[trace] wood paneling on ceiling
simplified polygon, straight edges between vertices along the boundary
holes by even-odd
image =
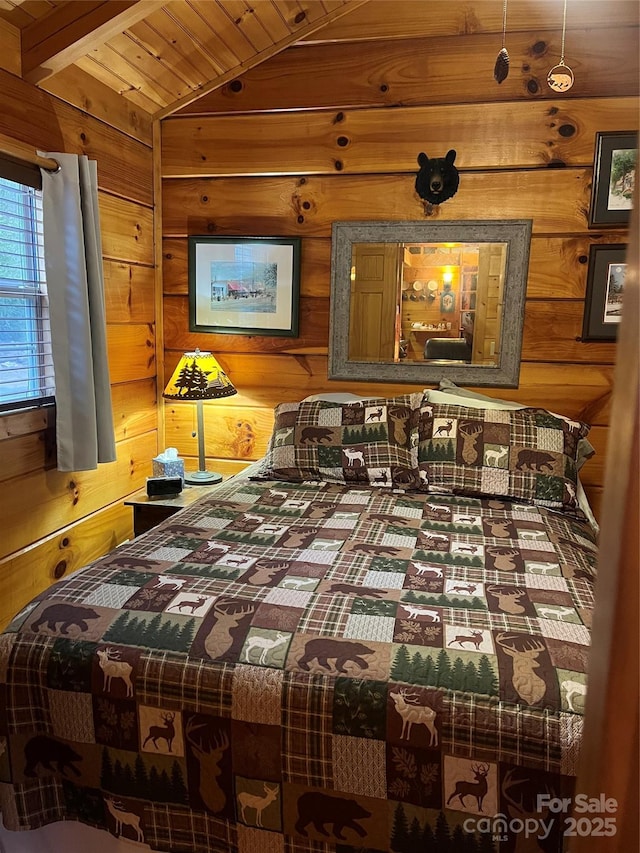
[[[3,43],[19,53],[6,68],[46,91],[148,143],[150,118],[162,118],[180,111],[198,114],[240,110],[329,108],[336,105],[387,106],[402,105],[444,103],[437,83],[451,74],[442,65],[459,68],[460,87],[449,88],[449,103],[481,101],[493,68],[481,64],[500,47],[502,36],[502,3],[483,0],[438,0],[446,14],[425,0],[206,0],[0,0]],[[637,0],[617,0],[613,16],[610,0],[568,0],[566,58],[577,72],[588,64],[601,81],[600,96],[608,96],[606,71],[609,75],[611,92],[638,85],[637,48],[627,42],[637,37]],[[550,60],[559,60],[563,5],[557,0],[509,0],[506,37],[513,71],[500,90],[509,99],[527,99],[541,95]],[[636,61],[597,69],[608,60],[601,47],[602,28],[614,28],[621,55],[636,56]],[[591,96],[590,75],[578,74],[570,98]],[[451,38],[451,54],[434,62],[430,41]],[[329,86],[337,62],[346,90]],[[282,56],[260,68],[256,67],[277,54]],[[300,91],[299,79],[307,80],[307,90]],[[298,48],[282,54],[292,44]]]
[[[69,69],[85,77],[94,104],[106,99],[100,93],[107,89],[126,99],[139,110],[155,117],[162,117],[217,87],[364,4],[368,0],[264,0],[251,4],[242,0],[70,0],[63,3],[50,0],[0,0],[0,19],[21,32],[21,77],[75,104],[81,94],[60,86],[57,77],[64,74],[69,78]]]
[[[355,11],[339,23],[327,25],[320,34],[321,41],[373,41],[424,35],[435,37],[457,36],[487,33],[502,33],[503,19],[503,3],[499,0],[478,0],[471,2],[456,0],[372,0],[367,5]],[[577,40],[572,37],[571,30],[578,28],[625,26],[637,26],[638,10],[636,0],[615,0],[615,12],[611,11],[614,0],[568,0],[566,25],[567,33],[567,59]],[[534,32],[539,29],[562,28],[563,0],[508,0],[507,17],[507,33]],[[317,41],[316,35],[310,35],[304,41]],[[436,15],[433,10],[440,6]]]

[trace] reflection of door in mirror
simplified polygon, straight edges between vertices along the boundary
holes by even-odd
[[[400,285],[399,278],[400,248],[396,242],[375,244],[355,244],[352,257],[349,335],[349,359],[363,361],[398,361],[400,339],[399,316]]]

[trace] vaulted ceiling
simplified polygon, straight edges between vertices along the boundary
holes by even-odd
[[[503,43],[506,0],[0,0],[0,66],[47,92],[127,132],[150,140],[152,121],[179,113],[215,112],[241,108],[232,96],[243,88],[240,78],[245,72],[272,74],[270,103],[252,103],[252,110],[278,110],[273,93],[286,94],[294,62],[282,62],[285,71],[277,72],[283,56],[256,72],[249,70],[286,50],[311,54],[319,44],[324,62],[353,53],[348,44],[372,42],[372,62],[379,55],[386,79],[378,87],[384,105],[395,104],[395,94],[387,79],[403,80],[415,73],[416,58],[423,51],[425,80],[441,74],[442,57],[450,55],[458,73],[456,98],[472,97],[473,84],[466,75],[465,51],[481,52],[489,81],[497,52]],[[508,0],[507,34],[513,72],[518,72],[524,88],[516,97],[542,96],[528,78],[545,73],[563,43],[563,0]],[[616,67],[609,50],[600,50],[599,32],[610,27],[617,39],[622,31],[637,39],[637,0],[568,0],[566,13],[567,43],[572,61],[584,43],[588,45],[589,61],[606,65],[611,75],[637,74],[637,67]],[[395,50],[384,59],[385,45],[401,38],[411,48],[414,66]],[[581,74],[582,91],[577,85],[571,95],[588,94],[588,75]],[[339,92],[328,92],[320,107],[339,102]],[[367,66],[365,85],[374,87],[372,66]],[[436,39],[438,62],[429,60]]]
[[[364,4],[365,0],[193,0],[0,0],[0,18],[19,33],[20,73],[23,78],[56,95],[72,78],[76,85],[88,76],[154,117],[162,117],[189,103]]]

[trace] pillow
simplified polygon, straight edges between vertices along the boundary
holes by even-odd
[[[445,390],[430,390],[425,392],[429,402],[433,402],[454,405],[462,405],[471,408],[482,408],[500,410],[513,410],[527,408],[524,404],[485,397],[483,399],[481,395],[477,397],[466,396],[473,392],[467,392],[463,395],[453,391],[453,389]]]
[[[422,404],[419,431],[419,468],[424,487],[430,493],[448,493],[475,497],[492,496],[514,499],[565,512],[575,512],[577,508],[577,443],[589,432],[589,426],[580,422],[570,422],[543,409],[527,408],[508,410],[468,407],[455,404],[432,403],[428,400]]]
[[[456,385],[452,381],[443,378],[440,382],[439,387],[440,394],[455,395],[469,401],[476,401],[488,404],[498,404],[502,407],[514,409],[526,408],[523,404],[512,401],[507,401],[477,393]]]
[[[507,401],[479,394],[457,386],[449,380],[441,379],[439,391],[425,389],[425,394],[430,402],[464,405],[468,407],[504,410],[524,409],[529,407],[523,404],[511,401]],[[588,439],[580,438],[578,444],[578,449],[576,462],[579,471],[586,461],[595,455],[595,449]],[[563,418],[563,416],[552,413],[554,417]]]
[[[357,402],[341,403],[322,400],[280,404],[276,407],[274,427],[264,460],[254,479],[274,479],[295,482],[313,480],[415,489],[420,487],[417,454],[419,409],[423,394],[415,393],[388,399],[380,398],[364,399]]]
[[[578,476],[577,499],[578,506],[586,518],[597,536],[600,529],[584,489],[583,485]]]
[[[347,392],[322,392],[322,393],[311,395],[305,398],[302,402],[328,401],[330,402],[345,403],[361,401],[367,398]]]

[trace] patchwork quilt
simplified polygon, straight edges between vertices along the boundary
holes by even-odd
[[[160,851],[214,853],[344,853],[361,850],[405,853],[562,850],[564,824],[555,814],[550,832],[524,838],[523,821],[551,816],[538,808],[538,795],[571,796],[580,748],[596,546],[588,524],[541,507],[504,501],[335,484],[256,481],[240,475],[147,533],[48,589],[19,614],[0,638],[0,804],[7,829],[35,828],[55,820],[78,820]]]

